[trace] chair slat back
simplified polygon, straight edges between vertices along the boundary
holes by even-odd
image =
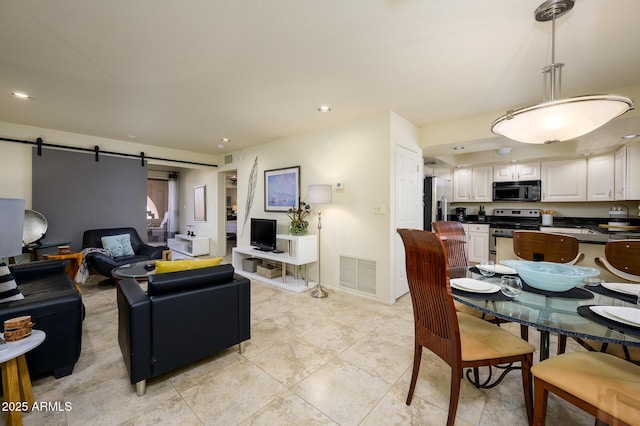
[[[543,261],[559,263],[567,263],[575,259],[579,251],[579,244],[577,239],[573,237],[565,235],[533,231],[513,231],[513,243],[514,253],[521,259],[533,261]]]
[[[444,242],[446,249],[449,268],[449,274],[450,278],[460,278],[466,276],[469,264],[468,259],[468,247],[466,241],[466,235],[461,223],[456,221],[437,221],[432,223],[432,228],[439,238]]]
[[[449,284],[448,269],[446,250],[443,242],[431,232],[419,230],[397,229],[404,243],[406,263],[406,272],[413,306],[416,337],[422,346],[427,347],[446,361],[451,364],[455,358],[460,356],[460,337],[457,317]]]
[[[467,257],[467,245],[465,241],[445,238],[441,238],[445,248],[448,261],[449,278],[459,278],[466,277],[467,275],[469,265]]]
[[[609,241],[605,246],[605,257],[609,264],[621,271],[633,275],[638,276],[638,281],[640,281],[640,240],[619,240],[617,241]]]

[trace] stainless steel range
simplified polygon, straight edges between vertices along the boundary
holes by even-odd
[[[489,221],[490,227],[489,250],[489,256],[490,260],[496,260],[496,237],[511,236],[514,230],[540,230],[540,211],[537,209],[495,209],[492,216]]]

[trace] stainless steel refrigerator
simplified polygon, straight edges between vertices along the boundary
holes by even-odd
[[[423,205],[424,203],[424,225],[423,229],[427,230],[431,230],[431,222],[441,220],[447,220],[448,210],[448,205],[452,194],[451,185],[451,181],[442,179],[437,177],[425,177],[424,182]]]

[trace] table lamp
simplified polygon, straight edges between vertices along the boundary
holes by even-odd
[[[8,258],[11,262],[14,257],[22,254],[25,207],[25,200],[19,199],[0,198],[0,258]]]
[[[309,185],[308,188],[307,202],[312,205],[323,204],[328,204],[332,202],[332,186],[329,184],[317,184],[313,185]],[[324,298],[328,296],[327,291],[322,288],[321,283],[321,230],[322,226],[321,223],[321,211],[317,208],[318,214],[318,282],[316,288],[311,292],[311,296],[315,298]]]

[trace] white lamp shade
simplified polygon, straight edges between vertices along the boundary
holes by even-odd
[[[310,204],[328,204],[332,202],[332,186],[329,184],[316,184],[314,185],[309,185],[308,188],[307,202]]]
[[[0,257],[11,257],[20,255],[22,252],[22,242],[24,226],[25,206],[25,200],[21,199],[12,199],[0,198]]]
[[[493,133],[504,136],[510,139],[526,143],[540,144],[551,141],[563,141],[573,139],[588,133],[598,128],[632,108],[634,103],[628,98],[616,95],[589,95],[547,102],[513,111],[497,119],[492,125],[491,129]]]

